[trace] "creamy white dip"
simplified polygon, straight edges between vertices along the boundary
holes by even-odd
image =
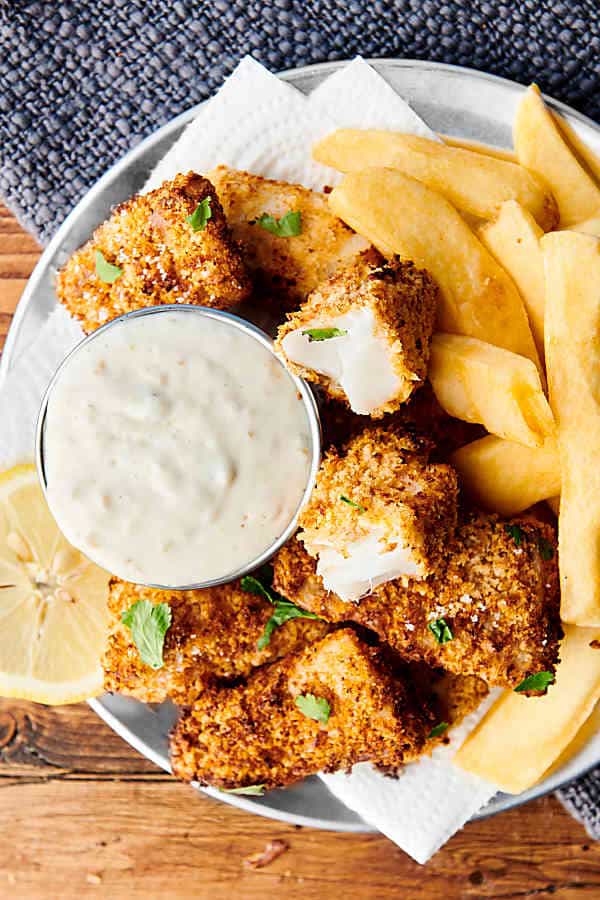
[[[68,540],[108,571],[128,580],[167,586],[183,586],[225,577],[253,561],[281,535],[296,514],[310,476],[312,448],[307,410],[298,389],[282,363],[258,340],[228,322],[181,310],[129,318],[108,328],[78,349],[59,373],[49,398],[44,431],[44,468],[49,506]]]

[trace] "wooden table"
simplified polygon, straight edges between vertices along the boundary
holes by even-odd
[[[600,846],[593,843],[552,796],[492,819],[467,826],[423,869],[382,836],[337,834],[284,825],[241,812],[203,796],[178,783],[133,751],[101,722],[85,704],[53,709],[21,701],[0,700],[0,897],[34,900],[66,900],[84,897],[151,900],[158,898],[207,898],[211,900],[262,900],[266,897],[349,899],[415,898],[512,897],[600,898]],[[0,206],[0,348],[10,323],[11,315],[41,250],[7,211]],[[244,857],[261,850],[272,838],[284,840],[290,848],[267,867],[255,870],[244,867]]]

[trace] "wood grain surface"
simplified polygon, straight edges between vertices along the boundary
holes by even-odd
[[[22,701],[0,700],[0,899],[61,900],[92,897],[130,900],[164,898],[198,898],[205,900],[262,900],[266,897],[347,900],[390,898],[436,900],[459,898],[600,898],[600,845],[594,844],[552,796],[500,816],[466,826],[424,867],[419,866],[386,839],[377,835],[348,835],[287,826],[241,812],[199,794],[173,780],[127,746],[84,705],[51,709]],[[12,312],[41,250],[0,205],[0,348],[8,329]],[[248,869],[243,860],[277,838],[289,848],[273,862],[261,869]]]

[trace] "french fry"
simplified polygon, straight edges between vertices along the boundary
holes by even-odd
[[[484,245],[513,279],[524,302],[540,358],[544,358],[544,317],[545,295],[543,259],[539,241],[544,232],[528,210],[515,201],[510,200],[502,205],[495,220],[482,225],[477,231],[478,236]]]
[[[492,434],[466,445],[454,452],[449,460],[458,473],[461,486],[475,505],[508,517],[518,514],[539,502],[558,494],[561,488],[559,455],[556,440],[550,437],[541,448],[532,448],[510,441],[506,441]]]
[[[561,227],[566,227],[596,215],[600,210],[600,190],[569,148],[562,136],[536,85],[531,85],[524,94],[517,111],[514,126],[514,142],[519,162],[544,178],[549,185],[558,203]]]
[[[490,432],[500,437],[532,447],[541,447],[546,438],[554,433],[555,425],[551,410],[543,391],[538,370],[531,360],[474,338],[460,335],[436,333],[433,337],[428,375],[438,402],[446,412],[457,419],[483,425]]]
[[[558,223],[558,209],[548,185],[538,176],[517,164],[462,148],[453,147],[414,135],[381,130],[340,129],[328,135],[313,147],[313,155],[316,160],[344,172],[361,171],[370,167],[390,167],[418,180],[444,196],[457,208],[484,219],[494,216],[503,202],[510,199],[516,200],[529,210],[546,232]]]
[[[600,491],[600,470],[597,462],[600,457],[600,349],[598,345],[600,264],[600,241],[592,236],[566,231],[544,236],[541,242],[544,257],[546,281],[545,341],[550,402],[557,422],[562,484],[559,523],[559,550],[561,585],[561,615],[564,621],[580,625],[600,625],[600,504],[597,499]]]
[[[387,255],[397,254],[428,270],[437,282],[442,294],[437,316],[440,331],[469,335],[527,357],[539,365],[538,356],[523,303],[513,282],[483,246],[451,204],[444,198],[417,181],[393,169],[373,169],[360,173],[350,173],[328,196],[332,211]]]
[[[553,112],[553,118],[564,139],[587,171],[596,181],[600,181],[600,158],[579,135],[571,125],[559,114]]]
[[[518,163],[516,155],[513,151],[506,149],[480,143],[480,142],[462,139],[440,133],[440,138],[449,146],[467,150],[478,153],[482,155],[514,163]]]
[[[593,217],[593,218],[586,220],[575,225],[571,226],[570,230],[581,233],[588,234],[593,236],[600,237],[600,217]]]
[[[505,692],[484,717],[458,751],[453,761],[463,769],[491,782],[504,791],[515,794],[527,789],[540,780],[574,738],[591,713],[600,696],[600,650],[590,647],[591,642],[600,638],[598,629],[567,626],[561,646],[561,660],[556,671],[556,681],[543,697],[527,697],[515,692]]]

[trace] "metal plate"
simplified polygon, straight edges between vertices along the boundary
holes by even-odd
[[[31,277],[16,311],[0,364],[0,383],[15,359],[28,346],[55,303],[53,273],[108,215],[115,204],[126,199],[141,188],[152,170],[194,116],[196,109],[191,109],[162,128],[128,154],[93,187],[67,218],[46,250]],[[512,123],[522,87],[509,81],[453,66],[402,60],[374,60],[373,65],[436,131],[501,147],[510,147]],[[248,811],[295,824],[342,831],[372,831],[358,816],[337,801],[317,778],[312,778],[295,787],[272,792],[262,798],[250,798],[207,791],[212,796]],[[123,697],[107,695],[91,702],[92,708],[121,736],[140,752],[168,771],[167,736],[176,714],[170,703],[154,708]],[[520,804],[557,788],[600,762],[600,731],[596,728],[565,764],[557,768],[535,788],[516,797],[499,794],[477,817],[489,815]],[[327,63],[285,72],[280,77],[308,93],[344,63]],[[560,103],[550,100],[550,105],[562,113],[573,128],[593,149],[600,153],[600,129],[591,121]]]

